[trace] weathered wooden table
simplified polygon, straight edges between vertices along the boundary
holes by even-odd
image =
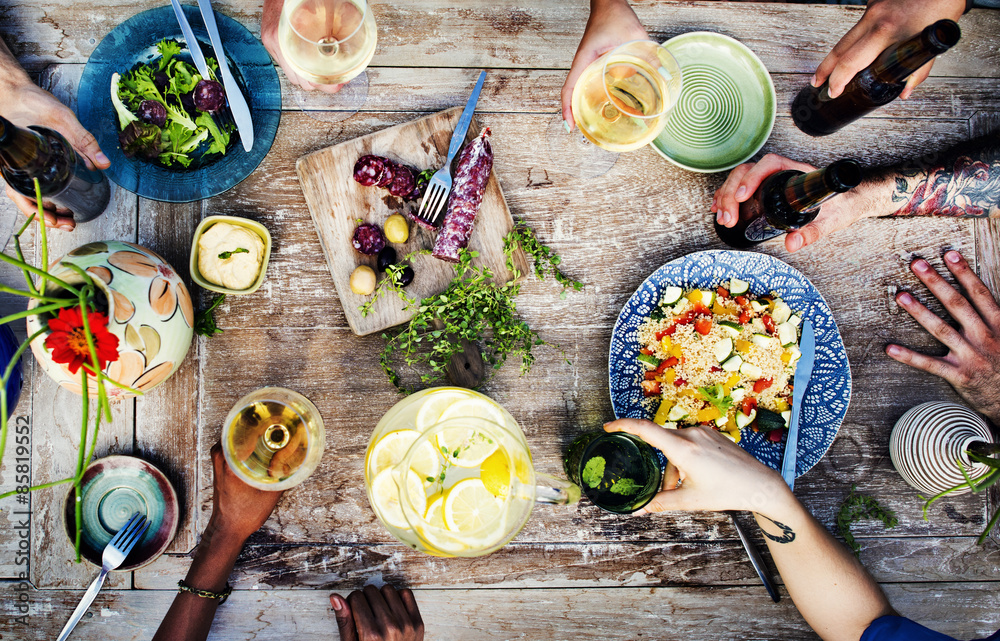
[[[645,277],[664,262],[693,251],[718,246],[707,205],[724,177],[677,170],[648,149],[623,155],[608,174],[586,182],[566,175],[548,158],[543,130],[558,109],[559,91],[587,18],[587,2],[395,0],[374,3],[380,43],[369,72],[371,92],[363,111],[338,124],[318,123],[288,104],[273,148],[258,170],[227,194],[198,204],[166,205],[117,190],[108,213],[71,233],[50,233],[53,257],[91,240],[130,239],[162,253],[184,276],[195,224],[208,213],[246,216],[269,226],[275,241],[266,283],[254,296],[231,297],[216,315],[224,334],[197,340],[182,368],[167,384],[140,399],[117,404],[96,452],[140,455],[166,470],[180,492],[184,521],[168,553],[144,570],[114,575],[74,634],[74,639],[149,639],[174,595],[211,508],[210,448],[232,403],[253,388],[275,384],[297,389],[315,401],[326,421],[328,446],[321,465],[309,481],[285,495],[273,516],[245,549],[232,580],[237,591],[218,614],[212,637],[234,639],[332,638],[336,633],[326,594],[383,581],[415,588],[430,639],[815,639],[788,599],[771,604],[725,517],[708,513],[619,518],[586,504],[570,509],[540,507],[516,541],[488,558],[443,560],[419,554],[394,541],[376,520],[365,498],[361,460],[373,425],[399,398],[378,368],[379,336],[355,337],[347,327],[294,171],[295,159],[310,151],[464,102],[480,67],[491,69],[477,110],[481,123],[493,128],[497,172],[512,210],[563,256],[565,270],[588,286],[560,301],[555,283],[527,280],[519,300],[522,315],[543,337],[564,347],[572,364],[545,347],[527,377],[511,364],[484,388],[521,422],[541,472],[560,473],[560,453],[575,435],[611,419],[606,359],[611,330],[621,305]],[[938,265],[946,247],[965,252],[996,293],[1000,291],[1000,232],[993,222],[949,219],[868,220],[792,256],[775,242],[762,246],[808,275],[832,306],[848,348],[855,390],[846,421],[827,456],[796,484],[796,494],[828,527],[852,483],[897,511],[901,523],[893,530],[860,524],[861,557],[901,613],[964,639],[1000,628],[999,552],[995,541],[975,545],[988,507],[983,495],[955,498],[936,508],[929,523],[921,518],[919,497],[896,475],[888,458],[888,435],[895,420],[917,401],[957,398],[947,383],[888,360],[881,350],[890,339],[931,351],[940,347],[892,302],[897,286],[921,289],[906,267],[914,255]],[[798,132],[788,116],[788,104],[821,59],[862,14],[856,7],[642,0],[634,8],[655,39],[703,28],[731,35],[752,47],[771,71],[780,100],[774,133],[764,149],[819,164],[850,154],[870,164],[896,161],[970,138],[1000,107],[1000,13],[975,10],[962,19],[963,41],[935,64],[933,75],[908,102],[899,101],[836,135],[814,140]],[[0,516],[0,636],[16,639],[53,639],[96,570],[73,562],[61,515],[64,488],[34,493],[28,518],[9,500]],[[71,100],[88,54],[117,23],[160,2],[0,0],[0,34],[27,68],[59,96]],[[33,484],[70,475],[77,445],[80,401],[31,367],[17,415],[31,420]],[[217,2],[217,9],[259,31],[259,3]],[[13,453],[9,447],[0,492],[14,487]]]

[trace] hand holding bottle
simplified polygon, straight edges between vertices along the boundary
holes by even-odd
[[[591,13],[583,36],[577,50],[568,75],[561,92],[562,116],[570,131],[575,125],[572,109],[572,97],[577,81],[590,64],[606,53],[627,42],[648,39],[648,35],[626,0],[592,0]]]
[[[965,0],[869,0],[866,10],[861,19],[838,43],[819,65],[811,81],[812,87],[819,87],[828,80],[830,98],[839,96],[847,84],[855,75],[874,61],[884,49],[919,33],[931,23],[941,19],[959,20],[966,7]],[[933,59],[910,76],[900,98],[907,99],[915,87],[928,77],[933,63]]]
[[[0,115],[19,126],[42,126],[60,132],[92,168],[105,169],[110,166],[109,160],[102,152],[94,136],[81,125],[72,111],[51,94],[33,84],[1,41],[0,43],[0,95],[5,95],[0,105]],[[45,222],[47,226],[72,231],[76,225],[68,210],[60,210],[50,203],[45,203]],[[22,212],[29,216],[38,210],[35,201],[16,192],[8,185],[5,191]]]

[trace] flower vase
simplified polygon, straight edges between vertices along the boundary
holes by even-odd
[[[131,243],[119,241],[103,241],[83,245],[53,263],[49,273],[70,285],[82,284],[83,278],[66,264],[73,264],[87,273],[106,301],[107,330],[118,338],[118,359],[108,363],[103,371],[111,380],[143,392],[149,391],[163,382],[178,369],[192,342],[194,314],[190,294],[175,270],[155,252]],[[55,362],[45,342],[51,331],[47,329],[31,343],[32,351],[43,371],[63,387],[77,394],[82,392],[80,372],[71,373],[67,364]],[[48,313],[27,317],[28,336],[42,328],[56,314]],[[132,396],[129,392],[113,385],[105,385],[106,391],[111,399]],[[63,295],[65,290],[50,283],[47,289],[47,295]],[[91,377],[87,387],[90,396],[97,396],[96,381]],[[28,308],[38,307],[38,301],[33,299]]]
[[[895,468],[905,481],[927,498],[963,483],[965,479],[959,467],[959,461],[971,479],[976,480],[991,472],[987,465],[971,462],[966,452],[976,443],[992,444],[993,438],[989,426],[979,415],[965,406],[948,402],[926,402],[910,409],[896,423],[890,436],[890,457]],[[970,488],[953,491],[954,495],[968,493]]]

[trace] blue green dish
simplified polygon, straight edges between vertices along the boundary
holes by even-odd
[[[767,69],[756,55],[743,44],[727,36],[711,32],[694,32],[678,35],[663,44],[676,59],[681,69],[684,86],[678,101],[671,112],[665,128],[650,145],[669,161],[686,170],[709,173],[728,170],[750,159],[765,144],[772,130],[776,113],[775,89]]]
[[[165,551],[176,534],[179,521],[179,505],[174,488],[162,472],[150,463],[134,457],[115,455],[96,460],[86,469],[81,484],[81,503],[82,517],[81,556],[100,567],[104,549],[114,536],[128,521],[135,512],[145,515],[151,525],[117,571],[131,571],[149,564]],[[67,496],[65,511],[66,530],[72,542],[75,534],[75,491],[71,490]]]
[[[126,158],[119,146],[117,116],[110,97],[111,76],[115,73],[124,73],[140,63],[148,63],[160,57],[154,45],[162,39],[173,39],[181,43],[183,51],[177,58],[190,62],[190,53],[170,5],[138,13],[112,30],[95,49],[85,67],[78,90],[78,115],[81,123],[94,134],[112,164],[105,174],[117,185],[142,197],[167,202],[188,202],[208,198],[224,192],[241,182],[257,168],[272,146],[280,120],[281,104],[280,82],[270,56],[259,40],[239,22],[216,12],[217,23],[231,69],[248,102],[254,127],[254,144],[249,152],[245,151],[236,134],[226,154],[195,169],[170,169],[136,158]],[[207,56],[216,57],[197,7],[182,6],[199,44]]]

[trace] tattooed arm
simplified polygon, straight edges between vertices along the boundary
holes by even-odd
[[[790,596],[807,623],[826,641],[857,641],[872,622],[885,615],[894,614],[878,584],[847,548],[839,543],[797,500],[779,475],[714,430],[702,426],[679,430],[667,430],[649,421],[622,419],[605,425],[605,430],[630,432],[664,452],[670,462],[665,477],[663,489],[643,511],[654,512],[673,510],[744,510],[753,511]]]
[[[870,171],[867,179],[854,190],[837,196],[824,203],[816,220],[785,236],[786,250],[793,252],[852,224],[861,218],[899,215],[933,215],[967,217],[1000,217],[1000,134],[996,133],[961,144],[944,152],[930,153],[897,166],[877,168]],[[721,225],[730,226],[735,224],[739,203],[748,199],[765,178],[778,171],[789,169],[810,171],[812,166],[769,153],[757,163],[748,163],[735,168],[714,197],[712,209]]]

